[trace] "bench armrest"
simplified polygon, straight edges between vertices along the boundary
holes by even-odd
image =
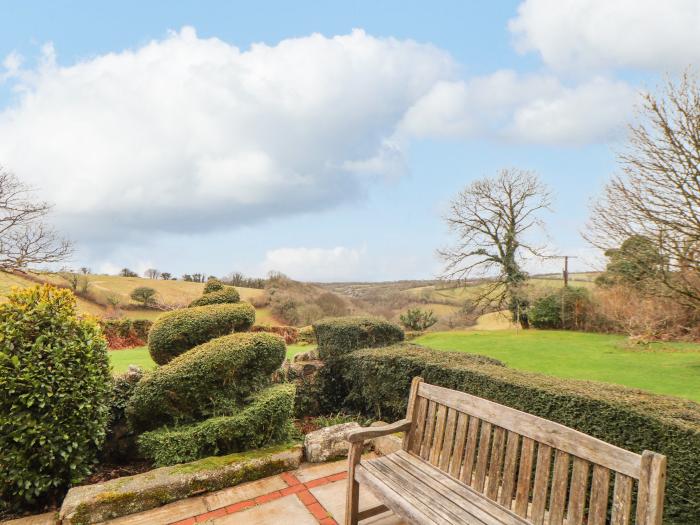
[[[351,443],[361,442],[366,440],[391,434],[398,432],[404,432],[410,429],[412,422],[405,419],[403,419],[394,423],[380,427],[362,428],[351,431],[346,435],[346,440]]]

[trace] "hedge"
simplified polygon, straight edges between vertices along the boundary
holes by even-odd
[[[291,384],[282,384],[265,389],[254,395],[251,403],[237,413],[227,416],[214,417],[198,423],[171,428],[164,428],[142,434],[138,439],[139,448],[142,454],[159,466],[171,465],[210,456],[239,452],[285,441],[289,438],[292,431],[291,421],[293,417],[295,392],[295,387]]]
[[[218,279],[214,278],[210,278],[206,283],[203,290],[203,294],[207,294],[218,291],[222,290],[224,288],[224,284]]]
[[[90,473],[106,431],[112,382],[106,342],[97,323],[77,315],[75,296],[70,291],[45,285],[12,292],[8,297],[9,301],[0,305],[0,514],[9,508],[15,510],[38,508],[61,497],[71,484],[80,481]]]
[[[125,348],[145,345],[153,322],[145,319],[141,319],[133,320],[124,318],[122,319],[103,319],[99,322],[110,348]]]
[[[283,326],[261,325],[254,325],[251,329],[252,332],[264,332],[276,334],[280,336],[284,339],[286,344],[294,344],[298,341],[299,329],[292,326]]]
[[[189,307],[203,306],[213,304],[234,303],[238,303],[240,300],[240,296],[237,290],[231,286],[225,286],[218,290],[209,292],[194,300],[189,305]]]
[[[276,335],[261,333],[240,333],[217,338],[194,348],[144,377],[135,388],[126,410],[127,417],[131,428],[137,431],[151,430],[163,425],[173,423],[185,423],[211,416],[219,410],[228,410],[242,403],[245,398],[258,389],[269,384],[271,375],[284,361],[286,350],[283,340]]]
[[[163,365],[177,356],[198,345],[215,338],[235,332],[248,330],[255,322],[255,309],[251,304],[243,303],[209,305],[177,310],[161,315],[152,326],[149,334],[148,343],[151,356],[156,363]]]
[[[404,340],[404,332],[400,327],[381,318],[369,317],[341,317],[323,319],[313,324],[313,328],[317,339],[320,358],[324,360],[331,359],[356,349],[363,348],[387,346]]]
[[[404,417],[411,378],[420,375],[429,383],[466,392],[558,422],[639,454],[646,449],[665,454],[668,458],[668,474],[665,508],[665,523],[700,523],[700,440],[700,405],[691,401],[603,383],[562,379],[515,370],[481,361],[468,354],[436,351],[409,344],[403,344],[381,349],[366,349],[350,353],[343,358],[343,374],[350,391],[344,403],[349,410],[358,410],[390,420]]]

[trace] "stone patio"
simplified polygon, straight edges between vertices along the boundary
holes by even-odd
[[[106,522],[110,525],[189,525],[197,523],[216,525],[276,525],[283,523],[298,525],[320,525],[344,524],[347,459],[334,462],[319,464],[303,464],[299,469],[204,495],[181,500],[152,510],[126,516]],[[8,525],[53,525],[55,514],[49,514],[2,523]],[[363,521],[361,525],[399,525],[403,523],[393,513],[388,512]],[[361,490],[360,497],[360,511],[378,504],[372,495]]]

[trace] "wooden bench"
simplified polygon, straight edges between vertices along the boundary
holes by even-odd
[[[421,378],[413,378],[406,419],[387,426],[352,431],[347,438],[350,443],[346,525],[355,525],[362,520],[389,510],[413,524],[476,524],[623,525],[629,524],[634,506],[637,525],[660,525],[662,518],[666,463],[665,456],[646,450],[640,455],[612,445],[562,425],[468,394],[424,383]],[[402,450],[375,459],[361,459],[364,440],[405,431]],[[359,483],[384,504],[358,513]]]

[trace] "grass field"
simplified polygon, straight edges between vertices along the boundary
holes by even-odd
[[[152,370],[156,366],[149,353],[147,346],[136,347],[136,348],[121,350],[112,350],[108,352],[113,369],[113,373],[118,374],[125,372],[131,364],[140,366],[145,370]],[[295,354],[313,349],[316,345],[287,345],[287,358],[291,358]]]
[[[514,330],[494,331],[461,331],[429,333],[413,341],[417,344],[445,351],[467,352],[490,356],[500,360],[510,367],[560,377],[607,382],[680,397],[700,402],[700,344],[684,343],[654,343],[646,347],[628,347],[626,338],[622,336],[562,331]]]

